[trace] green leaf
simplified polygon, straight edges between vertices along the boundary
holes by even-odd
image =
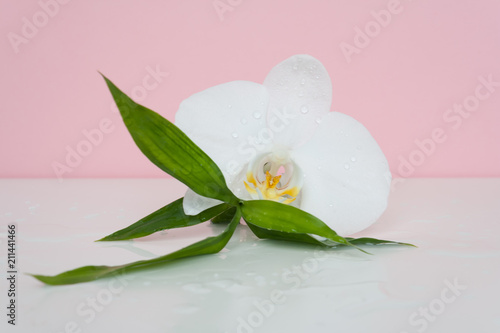
[[[125,228],[115,232],[97,241],[113,241],[126,240],[143,237],[162,230],[192,226],[204,222],[225,211],[231,206],[227,204],[221,204],[208,209],[197,215],[191,216],[185,214],[183,208],[183,198],[180,198],[145,217],[133,224]],[[234,215],[234,210],[229,218],[229,222]]]
[[[352,238],[346,237],[346,238],[351,244],[360,245],[387,245],[385,244],[402,245],[407,246],[416,247],[418,247],[414,245],[409,243],[405,243],[393,241],[385,240],[378,239],[365,237],[359,238]]]
[[[324,222],[310,214],[292,206],[287,205],[273,201],[267,200],[252,200],[240,202],[243,219],[249,223],[265,229],[296,234],[314,234],[328,239],[337,243],[355,247],[361,251],[367,253],[367,252],[357,247],[328,227]]]
[[[262,228],[247,221],[247,225],[251,230],[258,238],[265,239],[269,239],[287,241],[303,243],[322,246],[330,246],[323,242],[312,237],[306,234],[284,232]],[[338,242],[334,244],[339,245]]]
[[[233,215],[234,217],[236,207],[233,207],[227,210],[212,218],[212,223],[217,224],[226,224],[231,222]]]
[[[319,240],[307,234],[303,234],[283,232],[261,228],[257,226],[247,222],[247,224],[252,231],[258,238],[265,239],[269,239],[305,243],[320,246],[330,247],[345,246],[344,244],[341,244],[327,240]],[[389,244],[409,246],[416,247],[416,246],[412,244],[372,238],[355,238],[345,237],[346,240],[355,245],[384,245]]]
[[[103,76],[115,101],[127,128],[136,144],[145,156],[161,169],[185,184],[195,192],[203,196],[216,199],[236,205],[239,201],[228,188],[222,173],[213,160],[200,149],[192,140],[173,124],[154,111],[136,103],[121,91],[109,80]]]
[[[237,210],[231,222],[227,227],[224,232],[217,236],[210,237],[172,253],[150,260],[143,260],[119,266],[85,266],[69,271],[64,272],[54,276],[31,275],[45,284],[54,285],[62,285],[73,284],[91,281],[120,274],[146,269],[152,268],[167,264],[178,259],[201,255],[217,253],[224,248],[233,234],[236,227],[239,223],[242,214]]]

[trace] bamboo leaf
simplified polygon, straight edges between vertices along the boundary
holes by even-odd
[[[320,246],[329,247],[336,247],[345,246],[345,245],[330,241],[328,239],[322,240],[317,239],[307,234],[291,233],[272,230],[265,229],[247,222],[247,224],[252,231],[258,238],[304,243]],[[372,238],[355,238],[345,237],[346,240],[355,245],[388,245],[386,244],[400,245],[416,247],[416,246],[412,244]]]
[[[265,229],[296,234],[312,234],[326,238],[337,243],[349,246],[357,247],[331,229],[322,221],[310,214],[295,207],[268,200],[251,200],[249,201],[244,201],[240,203],[243,218],[249,223]],[[359,248],[360,251],[367,252]]]
[[[143,237],[162,230],[192,226],[206,221],[226,210],[231,206],[227,204],[221,204],[208,209],[197,215],[191,216],[185,214],[183,208],[183,198],[180,198],[145,217],[133,224],[125,228],[115,232],[97,241],[113,241],[126,240]],[[230,220],[234,215],[234,210],[229,218]]]
[[[232,218],[234,215],[236,207],[233,207],[227,210],[212,218],[212,223],[217,224],[226,224],[231,222]]]
[[[304,243],[321,246],[331,246],[306,234],[296,233],[292,233],[265,229],[253,224],[247,221],[247,225],[251,230],[258,238],[265,239],[269,239],[295,242]],[[339,245],[337,242],[333,244]]]
[[[143,260],[124,265],[114,266],[86,266],[64,272],[54,276],[37,275],[33,274],[32,276],[42,282],[49,285],[62,285],[73,284],[91,281],[120,274],[157,267],[167,264],[175,260],[201,255],[217,253],[224,248],[233,234],[236,227],[239,223],[241,216],[240,211],[237,210],[231,222],[227,227],[224,232],[217,236],[210,237],[172,253],[150,260]]]
[[[207,155],[186,135],[172,123],[157,113],[143,106],[136,103],[115,86],[110,80],[103,76],[122,116],[125,124],[136,144],[145,156],[161,169],[185,184],[195,192],[203,196],[220,200],[227,203],[237,204],[239,200],[234,195],[228,188],[222,173],[213,160]]]
[[[350,238],[346,237],[346,238],[351,244],[360,245],[391,245],[389,244],[398,245],[403,245],[405,246],[418,247],[414,245],[413,244],[400,242],[385,240],[378,239],[365,237],[359,238]]]

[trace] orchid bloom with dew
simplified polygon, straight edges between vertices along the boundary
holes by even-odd
[[[350,116],[337,112],[330,112],[332,88],[328,73],[319,61],[309,55],[296,55],[284,61],[273,68],[262,84],[245,81],[235,81],[219,85],[193,95],[182,102],[176,115],[176,125],[212,158],[221,170],[231,191],[242,200],[261,199],[272,200],[297,207],[321,219],[340,235],[349,235],[365,229],[376,221],[385,210],[390,189],[391,176],[386,158],[378,145],[365,127]],[[188,189],[183,202],[185,214],[194,215],[221,202],[201,196]]]

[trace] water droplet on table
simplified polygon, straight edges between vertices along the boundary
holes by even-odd
[[[307,106],[303,105],[300,109],[301,113],[305,114],[308,113],[309,110],[308,110]]]
[[[258,112],[254,112],[253,115],[254,118],[256,119],[260,119],[262,115],[260,115],[262,114]]]
[[[350,169],[350,165],[346,163],[344,166],[345,169],[348,170]]]

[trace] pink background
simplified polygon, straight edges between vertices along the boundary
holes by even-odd
[[[484,0],[402,0],[397,7],[393,0],[352,1],[229,0],[165,1],[72,1],[54,6],[55,0],[43,0],[52,16],[44,13],[39,1],[1,1],[0,16],[1,53],[0,102],[0,177],[55,177],[53,162],[65,163],[67,148],[74,149],[86,139],[82,131],[96,129],[105,118],[112,122],[111,129],[64,177],[155,177],[164,175],[142,155],[133,143],[118,114],[113,111],[111,97],[97,70],[103,72],[127,93],[148,92],[140,102],[172,120],[180,102],[192,94],[217,84],[238,79],[262,82],[271,67],[294,54],[306,53],[318,58],[325,66],[333,81],[333,110],[349,114],[363,123],[377,140],[388,158],[394,177],[471,177],[500,176],[500,85],[466,116],[448,113],[448,109],[467,100],[472,103],[481,76],[500,83],[500,0]],[[356,27],[372,29],[369,43],[348,59],[341,50],[342,42],[355,46]],[[431,138],[436,127],[442,134],[441,139],[427,155],[419,151],[415,141]],[[383,26],[376,22],[372,12],[387,11],[388,7],[397,9]],[[156,82],[146,75],[157,67],[170,74]],[[402,159],[413,162],[412,171],[402,167]],[[225,6],[226,11],[218,13],[213,4]],[[35,32],[26,27],[33,23],[40,25]],[[145,78],[148,91],[141,87]]]

